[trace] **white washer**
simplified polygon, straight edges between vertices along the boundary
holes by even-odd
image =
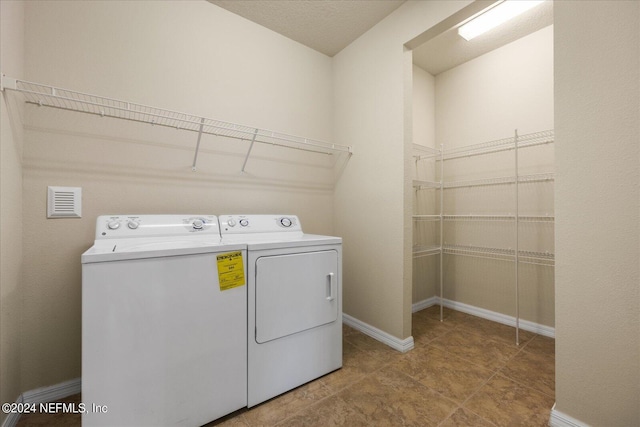
[[[82,255],[82,399],[87,411],[82,416],[82,426],[195,426],[204,424],[246,406],[246,371],[247,355],[246,320],[246,252],[244,245],[222,245],[217,217],[209,215],[116,215],[97,218],[95,245]],[[107,411],[94,412],[104,406]],[[223,291],[221,283],[230,287]]]
[[[248,405],[250,407],[342,367],[342,239],[337,237],[304,234],[298,219],[295,215],[224,215],[219,217],[223,243],[247,243],[248,309]]]

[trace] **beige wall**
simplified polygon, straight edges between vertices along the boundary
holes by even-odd
[[[22,262],[22,129],[20,105],[12,98],[3,92],[0,101],[0,296],[0,403],[13,402],[21,393],[20,363],[21,359],[20,347],[23,285],[21,278]],[[14,76],[23,76],[23,59],[24,3],[1,1],[0,6],[0,69],[3,73]],[[6,418],[6,414],[0,413],[0,423]]]
[[[636,1],[562,2],[555,3],[555,48],[556,198],[556,410],[591,426],[640,426],[640,316],[639,231],[640,61],[640,3]]]
[[[404,339],[411,335],[411,245],[412,241],[411,134],[410,126],[405,132],[405,111],[411,115],[411,61],[407,61],[402,45],[470,2],[464,1],[417,1],[406,3],[334,57],[334,117],[336,142],[353,144],[355,153],[336,188],[334,218],[336,233],[344,237],[344,312],[398,338]]]
[[[413,125],[413,143],[430,147],[435,147],[435,81],[434,76],[416,65],[412,65],[412,103]]]
[[[437,75],[435,88],[436,104],[435,111],[436,117],[435,124],[436,144],[444,144],[445,149],[504,138],[512,136],[515,128],[521,135],[553,128],[553,27],[549,26]]]
[[[435,144],[435,77],[418,66],[412,65],[412,87],[413,143],[433,148]],[[412,304],[418,303],[436,295],[436,288],[438,284],[439,260],[438,256],[422,256],[413,258],[412,265]],[[438,238],[439,222],[428,220],[413,220],[413,246],[430,246],[439,244]],[[437,190],[414,190],[412,207],[414,215],[432,215],[437,213]],[[436,162],[432,159],[417,160],[414,158],[412,162],[412,178],[420,180],[436,181]]]
[[[190,171],[197,134],[27,105],[24,152],[24,259],[31,261],[24,271],[21,392],[80,377],[81,321],[81,253],[92,246],[96,215],[111,213],[254,213],[283,212],[298,214],[306,232],[333,234],[333,173],[328,155],[315,155],[263,145],[255,147],[245,175],[239,174],[249,143],[204,136],[196,173]],[[26,76],[29,80],[96,94],[317,139],[332,140],[332,81],[330,58],[206,2],[162,1],[108,2],[86,1],[31,2],[26,5]],[[83,187],[83,217],[79,219],[46,219],[46,190],[49,185]]]

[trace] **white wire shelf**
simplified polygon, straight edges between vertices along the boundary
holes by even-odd
[[[508,215],[443,215],[443,219],[446,221],[482,221],[513,222],[516,217],[510,214]],[[546,216],[519,216],[518,218],[520,222],[554,222],[554,217],[545,215]]]
[[[422,145],[413,143],[413,156],[415,160],[420,160],[429,159],[440,155],[440,150]]]
[[[440,220],[440,215],[413,215],[412,218],[417,221],[436,221]]]
[[[418,245],[413,247],[413,257],[416,258],[428,256],[436,255],[441,253],[441,249],[440,246],[426,246]]]
[[[352,153],[351,146],[340,145],[318,140],[311,139],[208,118],[129,102],[21,80],[3,76],[0,89],[15,91],[23,94],[27,103],[36,105],[137,122],[199,133],[192,169],[195,170],[201,134],[205,134],[242,140],[252,141],[242,168],[243,172],[254,142],[300,150],[331,155],[346,153],[349,157]]]
[[[555,181],[555,173],[538,173],[540,174],[535,174],[523,175],[519,176],[518,183],[531,183],[540,182]]]
[[[515,251],[512,249],[507,249],[457,245],[444,245],[441,250],[440,246],[423,246],[419,245],[413,247],[413,257],[416,258],[441,254],[441,252],[448,255],[456,255],[487,259],[499,260],[512,262],[515,261]],[[519,263],[547,266],[554,266],[555,263],[554,254],[546,252],[518,251]]]
[[[554,143],[554,130],[549,130],[520,136],[516,129],[512,137],[471,145],[446,149],[437,150],[422,157],[415,155],[418,159],[427,158],[434,159],[435,176],[440,178],[440,182],[433,182],[428,188],[447,190],[469,187],[497,186],[500,191],[513,192],[514,211],[490,214],[475,214],[471,212],[461,215],[445,215],[442,209],[445,205],[446,191],[436,193],[440,201],[435,205],[440,211],[440,215],[422,216],[414,214],[414,224],[422,225],[418,221],[439,221],[439,247],[414,247],[414,257],[441,254],[439,258],[439,271],[440,299],[444,294],[444,261],[453,261],[458,256],[514,262],[514,270],[516,326],[516,343],[519,344],[519,268],[524,264],[555,268],[555,257],[553,253],[521,250],[519,232],[532,230],[536,232],[553,230],[555,220],[552,209],[539,216],[539,209],[528,210],[524,215],[520,210],[519,190],[530,189],[527,184],[534,183],[554,182],[554,173],[522,174],[519,163],[519,154],[522,149]],[[485,169],[486,178],[476,179],[469,179],[458,181],[445,181],[445,161],[500,152],[504,152],[503,156],[493,157],[506,163],[513,154],[513,176],[491,176],[491,169]],[[513,248],[503,248],[459,245],[449,245],[444,241],[445,229],[458,221],[468,223],[455,231],[453,235],[467,227],[485,227],[492,223],[501,229],[513,231],[514,235]],[[414,180],[414,187],[421,188],[420,182]],[[439,320],[443,320],[442,304]],[[415,167],[417,174],[419,165],[416,159]],[[451,192],[447,194],[455,195],[459,192]],[[421,229],[414,226],[414,232]],[[450,222],[448,226],[444,226],[446,221]],[[447,259],[444,255],[455,257]],[[545,147],[544,155],[548,154]]]
[[[441,184],[442,183],[433,181],[417,180],[413,180],[413,187],[416,189],[437,189],[441,188]]]
[[[443,245],[443,253],[450,255],[459,255],[480,258],[501,260],[508,261],[515,261],[515,251],[510,249],[470,246],[458,245]],[[519,262],[522,263],[549,266],[555,265],[554,254],[549,252],[536,252],[519,250],[518,253]]]
[[[492,141],[444,150],[443,155],[444,160],[450,160],[460,158],[494,153],[511,150],[515,149],[515,137],[510,137]],[[518,136],[518,148],[526,148],[546,144],[554,143],[554,130],[544,131]]]
[[[555,266],[555,258],[554,254],[546,252],[544,253],[524,251],[519,251],[519,262],[521,263],[537,265],[551,266]]]
[[[522,222],[546,223],[554,223],[555,221],[555,217],[553,216],[548,215],[540,216],[534,216],[528,215],[530,216],[519,216],[519,221]]]
[[[444,189],[448,189],[468,187],[490,186],[497,185],[513,184],[517,181],[515,176],[506,176],[504,177],[497,177],[474,180],[445,182],[444,185]],[[522,175],[518,177],[518,183],[529,183],[550,181],[554,181],[554,173],[544,173],[538,174]]]

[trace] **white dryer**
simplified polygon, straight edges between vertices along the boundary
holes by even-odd
[[[219,215],[223,243],[243,243],[247,244],[248,322],[248,407],[253,406],[342,367],[342,240],[338,237],[304,234],[298,218],[293,215]]]
[[[97,218],[95,245],[82,255],[82,398],[87,410],[82,416],[82,426],[195,426],[204,424],[246,406],[246,252],[244,244],[221,245],[217,217],[196,215],[116,215]]]

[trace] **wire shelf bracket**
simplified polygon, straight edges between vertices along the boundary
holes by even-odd
[[[17,79],[0,74],[0,90],[17,92],[23,94],[26,103],[47,107],[149,124],[194,132],[198,135],[192,168],[195,172],[201,139],[203,134],[242,140],[251,142],[243,163],[241,172],[245,171],[247,161],[255,143],[259,143],[316,153],[331,155],[346,155],[347,159],[353,154],[352,147],[262,129],[164,109],[134,103]]]

